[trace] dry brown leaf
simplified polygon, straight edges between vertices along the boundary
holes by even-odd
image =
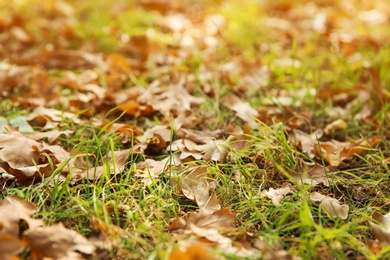
[[[137,102],[141,104],[147,104],[153,107],[154,111],[158,111],[166,117],[170,117],[171,113],[178,114],[182,113],[186,113],[186,111],[191,111],[193,107],[201,104],[204,102],[204,98],[192,96],[186,86],[187,82],[185,77],[180,77],[178,81],[174,83],[171,83],[168,87],[164,88],[160,86],[161,82],[158,80],[152,82],[148,88],[143,90],[141,95],[137,98]]]
[[[37,177],[46,176],[51,175],[53,171],[59,164],[66,163],[70,157],[70,154],[61,147],[56,145],[52,146],[45,143],[39,143],[23,136],[16,132],[13,132],[7,135],[1,135],[0,147],[4,147],[0,152],[0,159],[1,157],[0,166],[7,172],[2,176],[15,178],[19,184]],[[64,169],[68,170],[70,169],[66,168]]]
[[[240,98],[233,94],[230,94],[223,99],[223,104],[230,109],[236,112],[237,117],[241,118],[244,122],[248,123],[251,127],[256,127],[260,124],[255,120],[257,119],[259,115],[258,111],[253,108],[248,102],[241,101]]]
[[[77,180],[87,178],[91,180],[95,180],[99,179],[104,175],[111,177],[112,175],[116,175],[124,170],[125,164],[132,151],[129,148],[124,150],[110,152],[103,158],[99,162],[99,166],[86,168],[87,169],[78,170],[70,168],[69,171],[73,173],[72,179]],[[71,167],[74,165],[68,165]]]
[[[339,130],[343,130],[347,129],[348,125],[347,124],[344,120],[340,119],[338,119],[329,124],[325,127],[324,132],[327,135],[331,135],[334,131]]]
[[[303,258],[296,256],[291,256],[287,251],[283,250],[280,248],[274,248],[267,244],[261,236],[253,241],[253,244],[254,248],[259,249],[261,253],[261,259],[268,260],[272,260],[276,259],[281,260],[300,260]]]
[[[270,188],[268,191],[264,190],[261,192],[261,196],[269,198],[275,206],[280,206],[280,202],[283,198],[285,196],[290,192],[294,189],[293,188],[291,184],[286,182],[282,184],[281,188],[277,189]]]
[[[78,118],[76,114],[68,112],[61,111],[56,109],[49,108],[45,108],[42,106],[40,106],[36,108],[25,118],[29,121],[33,121],[41,123],[39,124],[45,127],[43,128],[46,129],[50,129],[54,128],[57,124],[61,122],[65,119],[69,119],[73,121],[75,124],[79,124],[83,122]]]
[[[372,231],[375,237],[379,242],[384,243],[387,245],[390,244],[390,213],[383,215],[382,214],[378,212],[374,212],[373,215],[373,219],[377,221],[376,222],[370,221],[369,222]]]
[[[152,184],[154,179],[158,179],[165,170],[170,167],[174,166],[179,165],[179,163],[176,157],[177,156],[172,156],[172,158],[168,157],[162,160],[158,161],[151,159],[146,159],[146,161],[137,163],[134,175],[135,177],[139,177],[143,179],[142,182],[143,182],[147,185],[148,185]]]
[[[39,227],[25,231],[23,235],[23,239],[30,248],[32,254],[41,257],[51,257],[57,259],[63,257],[72,252],[80,252],[87,255],[92,255],[95,251],[95,246],[91,243],[85,238],[81,235],[75,231],[66,228],[61,224],[57,224],[49,227]]]
[[[20,220],[26,221],[30,229],[33,229],[38,227],[43,226],[43,221],[38,219],[33,219],[29,216],[37,212],[36,208],[34,204],[30,202],[22,200],[16,196],[8,196],[3,199],[0,203],[0,234],[6,234],[11,235],[17,237],[19,236],[19,224]]]
[[[326,141],[328,142],[322,142],[317,139],[321,137],[321,132],[316,132],[310,135],[303,132],[299,130],[295,129],[291,137],[292,142],[303,152],[307,154],[311,158],[316,157],[319,159],[324,159],[331,166],[335,167],[339,166],[343,160],[352,158],[354,156],[362,153],[369,148],[381,142],[383,140],[379,137],[375,137],[364,139],[359,140],[355,142],[340,142],[336,140]]]
[[[48,69],[62,69],[66,70],[89,69],[98,68],[99,70],[104,71],[106,70],[106,65],[101,56],[99,55],[78,50],[55,50],[51,51],[42,49],[31,54],[19,58],[15,60],[15,63],[19,65],[36,65],[38,64]]]
[[[40,140],[46,137],[49,143],[53,143],[59,136],[63,135],[69,138],[74,132],[75,131],[70,130],[66,130],[62,131],[54,130],[55,131],[43,132],[39,132],[29,135],[28,134],[28,138],[35,140]]]
[[[170,142],[172,138],[171,136],[172,134],[171,126],[167,125],[156,125],[146,130],[144,134],[145,138],[151,138],[157,134],[163,138],[166,143]]]
[[[224,147],[227,145],[227,142],[222,140],[217,140],[212,142],[213,144],[213,146],[210,142],[209,147],[205,152],[203,158],[206,161],[213,161],[222,163],[223,162],[226,160],[228,154],[228,150]]]
[[[42,148],[41,144],[31,139],[25,137],[17,132],[13,132],[9,134],[0,134],[0,156],[1,160],[7,163],[10,167],[15,168],[29,166],[34,165],[33,163],[39,161],[40,154],[37,148]]]
[[[202,202],[202,196],[207,201],[209,194],[210,185],[209,181],[211,181],[206,167],[194,167],[186,172],[185,172],[180,176],[181,178],[179,185],[184,195],[191,200],[196,201],[196,198],[200,198]]]
[[[12,65],[7,63],[2,62],[0,65],[0,82],[1,90],[0,95],[9,96],[15,88],[20,88],[25,91],[24,98],[29,97],[43,97],[46,99],[50,99],[54,97],[53,93],[51,93],[51,80],[47,72],[35,67],[21,66]]]
[[[210,190],[215,184],[211,179],[205,166],[193,166],[179,176],[181,180],[178,184],[181,190],[186,197],[196,202],[199,208],[207,212],[212,213],[220,209],[221,207],[216,196]]]
[[[191,223],[198,227],[205,228],[213,228],[228,227],[232,227],[235,220],[236,214],[237,213],[233,213],[228,209],[224,208],[217,211],[211,214],[206,210],[201,209],[199,212],[192,213],[188,218],[187,221],[187,225]]]
[[[382,141],[382,139],[378,137],[371,137],[373,138],[363,139],[359,140],[353,143],[349,142],[341,142],[333,140],[326,142],[320,142],[320,150],[318,146],[314,146],[317,157],[321,157],[332,166],[339,166],[343,160],[352,158],[354,155],[358,155],[362,153],[366,150]]]
[[[319,164],[315,163],[306,162],[302,160],[300,160],[300,166],[297,173],[293,173],[292,176],[297,182],[302,183],[303,183],[315,186],[319,184],[322,184],[328,187],[329,185],[329,175],[334,174],[334,169],[331,168],[333,167],[326,167]]]
[[[320,130],[315,131],[314,133],[310,135],[300,130],[296,129],[294,129],[291,137],[292,141],[303,153],[307,154],[310,158],[314,158],[315,156],[314,147],[318,144],[318,140],[322,135],[322,131]]]
[[[194,142],[188,139],[177,139],[168,147],[173,151],[180,151],[180,159],[183,161],[187,160],[185,159],[191,160],[196,159],[198,160],[203,158],[203,153],[209,149],[212,145],[212,141],[211,141],[206,144],[197,144]]]
[[[314,192],[310,194],[310,200],[320,202],[320,204],[329,215],[333,217],[338,217],[344,220],[347,219],[348,215],[349,207],[347,204],[340,204],[340,202],[336,199],[321,194],[317,192]]]
[[[170,231],[181,230],[191,230],[191,224],[199,228],[210,229],[229,228],[233,227],[233,224],[235,220],[236,213],[231,213],[230,209],[221,209],[212,213],[204,209],[201,209],[197,212],[193,212],[185,219],[181,218],[177,218],[173,220],[167,229]]]
[[[0,234],[0,259],[7,260],[13,260],[17,259],[16,256],[23,251],[24,247],[22,242],[16,237],[8,234]]]
[[[90,91],[89,87],[85,87],[98,82],[99,75],[97,71],[91,70],[85,70],[78,74],[77,74],[71,71],[66,71],[62,77],[56,81],[57,83],[58,84],[66,88],[68,88],[74,90],[86,91]],[[100,88],[99,93],[104,89]],[[95,87],[95,91],[93,92],[97,92]],[[101,95],[96,95],[99,96]]]
[[[112,71],[128,76],[131,72],[131,68],[130,61],[120,54],[116,53],[114,53],[107,56],[106,60],[108,67],[109,70]]]
[[[213,140],[221,138],[223,131],[221,130],[210,131],[208,130],[202,130],[202,131],[191,129],[181,128],[177,131],[177,135],[184,139],[188,139],[196,143],[202,144],[206,144]]]
[[[200,259],[209,260],[216,259],[209,256],[207,250],[201,245],[193,244],[188,247],[183,249],[177,248],[172,250],[169,257],[169,260],[191,260]]]

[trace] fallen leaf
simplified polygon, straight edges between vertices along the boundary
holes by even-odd
[[[314,158],[315,156],[315,152],[314,150],[319,141],[318,140],[322,135],[322,131],[318,130],[314,132],[310,135],[300,130],[296,129],[294,129],[292,134],[291,137],[291,142],[293,142],[301,151],[309,156],[309,158]]]
[[[87,178],[91,180],[96,180],[102,178],[102,175],[111,177],[111,175],[115,175],[123,171],[127,160],[131,153],[131,149],[127,149],[123,150],[110,152],[104,157],[99,161],[99,165],[95,167],[86,167],[83,169],[69,169],[70,172],[72,172],[72,178],[75,182],[76,180]],[[72,167],[72,165],[69,166]]]
[[[33,165],[33,163],[39,161],[39,153],[35,148],[41,147],[41,144],[31,139],[25,137],[21,134],[15,131],[9,134],[0,134],[0,156],[1,160],[7,163],[10,167],[15,168],[28,166]]]
[[[17,260],[16,256],[22,252],[24,248],[23,244],[17,237],[7,234],[0,234],[0,259],[7,260]]]
[[[382,243],[385,243],[386,245],[390,244],[390,213],[383,215],[382,214],[378,212],[374,212],[373,215],[373,219],[377,221],[376,222],[370,221],[369,222],[372,232],[377,240]]]
[[[71,130],[66,130],[62,131],[54,130],[55,131],[42,132],[38,132],[27,136],[31,139],[34,140],[40,140],[44,138],[47,138],[49,143],[53,143],[54,141],[58,139],[59,136],[63,135],[68,138],[75,132]]]
[[[49,227],[39,227],[25,231],[23,235],[23,239],[28,247],[30,248],[32,254],[41,257],[51,257],[57,259],[65,256],[72,251],[77,252],[75,251],[88,255],[92,255],[95,251],[95,246],[80,234],[75,231],[66,228],[61,224],[57,224]]]
[[[187,226],[189,223],[193,224],[198,227],[205,228],[233,227],[232,226],[235,220],[236,214],[237,213],[233,213],[229,210],[231,209],[221,209],[211,214],[206,210],[199,210],[199,212],[192,213],[188,218],[187,221]]]
[[[280,206],[280,202],[286,194],[287,194],[293,190],[292,185],[289,183],[286,182],[282,184],[281,188],[277,189],[270,188],[268,191],[264,190],[261,192],[261,196],[269,198],[275,206]]]
[[[348,217],[349,206],[345,204],[340,204],[340,202],[336,199],[321,194],[317,192],[312,192],[310,195],[310,200],[320,202],[320,204],[329,215],[333,217],[338,217],[344,220]]]
[[[194,244],[184,249],[177,248],[173,249],[170,254],[169,259],[170,260],[193,260],[200,259],[209,260],[216,259],[211,257],[210,257],[206,249],[203,247],[199,245]]]
[[[233,224],[235,220],[236,214],[231,212],[230,209],[221,209],[212,213],[204,209],[201,209],[197,212],[193,212],[185,219],[181,218],[177,218],[173,220],[167,229],[168,231],[183,230],[191,230],[190,224],[196,226],[200,228],[211,229],[225,228],[229,228],[233,227]]]
[[[241,101],[240,98],[233,94],[230,94],[223,99],[223,104],[230,109],[236,112],[236,116],[240,118],[250,125],[252,127],[256,127],[260,124],[255,120],[257,119],[259,115],[258,111],[253,108],[248,102]]]
[[[135,172],[134,175],[135,177],[139,177],[143,179],[142,182],[143,182],[147,185],[148,185],[152,184],[154,180],[159,178],[164,171],[169,168],[172,167],[176,166],[180,164],[178,160],[176,155],[174,155],[170,158],[171,157],[166,157],[165,159],[158,161],[151,159],[147,159],[143,162],[140,162],[136,164]]]
[[[218,140],[211,142],[214,144],[209,144],[209,147],[205,152],[203,156],[203,159],[206,161],[213,161],[221,163],[225,161],[227,157],[228,153],[228,150],[223,146],[227,146],[227,142],[222,140]]]
[[[335,167],[340,166],[341,162],[344,160],[352,158],[354,155],[358,155],[362,153],[369,148],[381,142],[383,140],[379,137],[373,137],[365,139],[361,139],[354,142],[340,142],[336,140],[332,140],[325,142],[317,140],[322,136],[322,131],[316,132],[310,135],[299,130],[295,129],[291,137],[291,142],[311,158],[315,157],[319,159],[324,159],[331,166]]]
[[[331,166],[326,167],[321,165],[317,163],[306,162],[302,160],[298,160],[300,161],[300,165],[296,173],[293,173],[292,176],[297,182],[302,183],[303,183],[315,186],[319,184],[323,184],[323,185],[328,187],[329,185],[329,175],[330,175],[334,174],[334,170]]]
[[[181,190],[186,197],[196,202],[200,209],[207,212],[212,213],[221,209],[220,205],[216,196],[210,191],[211,187],[215,185],[208,174],[207,167],[203,166],[193,166],[183,172],[179,177],[181,179],[176,181]]]
[[[34,65],[38,64],[48,69],[63,69],[67,70],[88,69],[98,68],[99,70],[104,71],[106,70],[106,65],[101,56],[96,54],[86,52],[78,50],[55,50],[51,51],[42,49],[30,54],[23,57],[20,57],[14,61],[18,65]]]
[[[358,155],[364,152],[364,151],[381,142],[383,140],[379,137],[374,137],[366,139],[362,139],[355,142],[341,142],[333,140],[326,142],[320,142],[320,147],[316,146],[314,147],[317,157],[322,158],[332,166],[339,166],[343,160],[352,158],[353,156]]]
[[[34,204],[30,202],[22,200],[16,196],[8,196],[3,199],[0,203],[0,234],[6,234],[11,235],[15,237],[19,237],[19,224],[20,220],[26,221],[30,229],[34,229],[38,227],[43,226],[43,221],[38,219],[34,219],[30,217],[32,215],[37,212],[37,210]]]
[[[334,131],[339,130],[343,130],[347,129],[347,124],[344,120],[340,119],[334,121],[326,126],[324,130],[324,133],[327,135],[331,135]]]

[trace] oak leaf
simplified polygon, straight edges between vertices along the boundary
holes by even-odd
[[[282,186],[278,189],[276,189],[270,188],[268,191],[264,190],[261,192],[261,196],[269,198],[275,206],[279,206],[280,204],[280,202],[286,194],[290,193],[293,189],[291,184],[286,182],[282,184]]]
[[[38,227],[43,226],[43,221],[38,219],[34,219],[30,217],[32,214],[36,213],[37,210],[34,204],[30,202],[22,200],[16,196],[8,196],[3,199],[0,203],[0,234],[6,234],[11,235],[17,237],[19,234],[19,221],[22,220],[26,221],[30,229],[33,229]]]
[[[385,243],[386,245],[390,244],[390,213],[383,215],[382,214],[378,212],[374,212],[373,215],[373,219],[377,221],[376,222],[372,221],[368,221],[371,227],[372,232],[377,240],[382,243]]]
[[[336,199],[321,194],[317,192],[314,192],[310,194],[310,200],[320,202],[320,204],[330,216],[334,217],[338,217],[344,220],[347,219],[348,215],[349,207],[347,204],[340,204],[340,202]]]
[[[75,231],[66,228],[61,224],[57,224],[49,227],[39,227],[25,231],[23,235],[23,239],[30,249],[32,254],[41,257],[51,257],[57,259],[65,256],[70,253],[75,251],[80,252],[87,255],[92,255],[95,251],[95,246],[80,234]]]

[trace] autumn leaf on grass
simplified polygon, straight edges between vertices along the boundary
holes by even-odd
[[[212,213],[204,209],[201,209],[197,212],[192,212],[186,219],[182,218],[178,218],[174,219],[168,227],[168,231],[183,230],[192,230],[191,225],[195,226],[199,228],[208,229],[231,228],[235,220],[236,213],[231,213],[230,209],[221,209]]]
[[[223,131],[218,129],[218,130],[211,131],[206,129],[204,130],[197,130],[184,128],[180,128],[177,132],[176,134],[179,136],[184,139],[188,139],[198,144],[206,144],[210,142],[208,141],[219,139],[223,136]]]
[[[99,161],[99,165],[95,167],[87,167],[87,164],[83,165],[85,166],[78,170],[76,169],[69,169],[72,173],[72,179],[76,181],[82,179],[87,178],[91,180],[96,180],[102,178],[103,175],[111,179],[111,175],[115,175],[123,171],[126,162],[131,153],[131,149],[122,150],[118,151],[110,152],[104,157]]]
[[[201,105],[205,100],[204,98],[196,97],[190,94],[190,93],[186,86],[187,84],[185,76],[179,78],[176,82],[171,83],[168,87],[161,87],[161,82],[157,80],[151,83],[148,89],[143,91],[142,95],[137,98],[137,102],[138,102],[152,106],[155,111],[158,111],[165,116],[169,116],[171,113],[178,114],[193,110],[193,106]]]
[[[322,135],[322,131],[316,132],[310,135],[299,130],[294,130],[291,136],[292,141],[301,151],[305,153],[311,158],[315,157],[319,159],[324,159],[331,166],[337,167],[341,164],[343,160],[349,159],[356,155],[358,155],[362,153],[366,150],[382,141],[381,137],[374,137],[365,139],[361,139],[355,142],[340,142],[336,140],[331,140],[326,142],[322,142],[318,140]]]
[[[49,227],[39,227],[25,231],[23,235],[23,240],[30,249],[31,250],[31,254],[37,257],[50,257],[56,259],[66,256],[72,253],[77,252],[87,255],[92,255],[95,251],[95,246],[80,234],[75,231],[66,228],[61,224],[57,224]]]
[[[91,53],[77,50],[53,50],[41,49],[23,57],[20,57],[15,60],[15,63],[19,65],[36,65],[38,64],[48,69],[60,69],[69,70],[86,69],[90,69],[97,68],[102,71],[105,71],[107,66],[103,59],[101,55]]]
[[[230,132],[226,140],[212,140],[204,147],[207,148],[204,153],[203,159],[206,161],[224,162],[227,158],[232,159],[237,159],[241,156],[246,153],[251,152],[251,149],[249,149],[253,144],[252,138],[250,135],[249,124],[246,123],[243,130],[239,127],[229,127],[232,132]]]
[[[266,243],[264,238],[262,237],[258,237],[252,241],[253,247],[261,252],[261,259],[266,260],[272,260],[276,259],[281,260],[302,260],[302,258],[298,256],[295,256],[291,255],[285,250],[277,246],[271,246],[267,243]],[[258,257],[257,255],[256,258]]]
[[[33,229],[43,225],[44,224],[42,220],[36,219],[29,217],[38,211],[37,210],[34,204],[30,202],[22,200],[16,196],[8,196],[3,199],[0,203],[0,234],[8,234],[16,237],[19,236],[19,224],[20,220],[26,221],[30,229]]]
[[[173,141],[171,145],[168,147],[173,151],[179,151],[180,153],[180,160],[184,162],[187,160],[190,161],[202,159],[203,155],[203,152],[210,146],[206,144],[197,144],[194,142],[188,139],[178,139],[174,141]]]
[[[340,119],[338,119],[329,124],[325,127],[324,132],[326,135],[330,135],[335,131],[339,130],[343,130],[347,129],[348,125],[347,124],[344,120]]]
[[[377,221],[376,222],[370,221],[369,222],[372,232],[377,240],[388,245],[390,244],[390,213],[383,215],[382,214],[378,212],[374,212],[373,215],[373,219]]]
[[[248,102],[241,101],[240,98],[233,94],[228,94],[223,100],[223,104],[228,108],[236,112],[236,116],[240,118],[246,122],[252,127],[257,127],[259,123],[255,120],[259,115],[258,111],[252,107],[251,106]]]
[[[107,121],[103,121],[101,125],[102,129],[102,130],[107,131],[116,132],[120,134],[120,137],[122,144],[128,144],[133,145],[135,141],[134,137],[139,136],[141,136],[143,132],[135,125],[126,124],[120,123],[112,123]]]
[[[289,183],[286,182],[282,184],[282,186],[278,189],[276,189],[270,188],[268,191],[264,190],[261,192],[261,196],[264,197],[271,199],[272,203],[277,206],[280,206],[280,202],[283,198],[285,196],[293,190],[292,185]]]
[[[17,260],[16,256],[22,252],[24,248],[23,243],[16,237],[11,235],[5,234],[0,234],[0,259],[7,260]]]
[[[191,213],[186,219],[182,218],[175,219],[167,229],[177,235],[182,233],[187,239],[179,241],[180,248],[186,252],[186,248],[190,248],[195,245],[199,246],[205,249],[209,249],[213,248],[225,253],[241,257],[257,258],[261,256],[263,252],[253,247],[250,242],[246,241],[245,240],[233,225],[236,214],[231,212],[229,209],[222,209],[211,214],[203,210]],[[173,253],[182,256],[187,254],[178,254],[180,253],[173,249]]]
[[[15,100],[19,100],[21,102],[25,102],[32,97],[36,98],[40,98],[39,102],[47,100],[52,99],[57,96],[52,92],[52,83],[48,73],[45,71],[37,67],[21,66],[12,65],[5,62],[0,62],[0,84],[2,92],[0,92],[1,96],[5,95],[7,96],[17,89],[23,94],[23,96],[17,94],[14,96]]]
[[[327,162],[332,166],[339,166],[343,160],[352,158],[354,155],[358,155],[362,153],[366,150],[382,141],[382,139],[378,137],[374,137],[366,139],[362,139],[352,143],[350,142],[339,142],[335,140],[332,140],[328,142],[320,142],[320,150],[318,146],[315,146],[315,151],[318,157],[322,156],[326,162]]]
[[[226,141],[222,140],[215,140],[215,137],[219,136],[221,133],[220,131],[216,131],[212,132],[206,130],[202,132],[183,128],[178,131],[178,135],[183,138],[175,140],[169,148],[173,151],[180,151],[180,159],[184,162],[189,161],[193,161],[193,159],[203,159],[207,161],[211,160],[214,161],[223,162],[226,158],[228,152],[225,147]]]
[[[142,116],[149,115],[155,112],[155,110],[149,105],[144,105],[137,102],[133,100],[128,100],[128,101],[118,104],[118,109],[124,112],[129,115],[137,117]]]
[[[200,244],[192,244],[186,248],[180,249],[182,248],[176,248],[171,251],[169,258],[169,260],[194,260],[196,259],[209,260],[216,259],[211,257],[210,257],[208,253],[206,248],[205,248]]]
[[[50,145],[43,143],[39,143],[31,139],[25,137],[16,132],[12,132],[9,134],[0,134],[0,159],[0,165],[7,173],[2,175],[9,178],[15,178],[20,183],[24,181],[30,180],[36,177],[47,176],[51,175],[58,165],[65,163],[70,158],[70,154],[61,147],[57,145]]]
[[[58,139],[59,136],[63,135],[68,138],[75,132],[71,130],[57,131],[59,130],[52,130],[54,131],[43,132],[39,132],[28,135],[28,139],[29,138],[33,140],[40,140],[46,138],[49,143],[53,143],[54,141]]]
[[[323,133],[321,129],[317,130],[311,134],[308,134],[300,130],[296,129],[294,129],[291,136],[290,135],[290,140],[298,149],[304,153],[310,157],[308,158],[314,158],[315,156],[314,147],[319,143],[318,139],[322,137]]]
[[[216,196],[210,190],[215,184],[211,179],[207,171],[207,167],[203,166],[192,166],[181,174],[176,179],[172,179],[173,182],[178,184],[178,186],[187,198],[196,202],[200,209],[203,209],[204,211],[212,213],[220,209],[220,205]]]
[[[323,208],[328,214],[329,215],[333,217],[338,217],[344,220],[348,217],[349,206],[345,204],[340,204],[340,202],[336,199],[321,194],[317,192],[314,192],[310,194],[310,199],[313,201],[320,202],[320,204]]]
[[[42,144],[23,136],[17,132],[12,132],[9,134],[0,134],[0,155],[0,166],[7,172],[2,174],[4,178],[14,178],[18,181],[23,181],[35,177],[39,177],[41,173],[49,176],[51,172],[50,166],[48,164],[47,158],[42,158],[43,154],[39,151],[43,148]]]
[[[299,166],[296,172],[292,173],[291,176],[299,183],[303,183],[315,186],[321,184],[328,187],[329,185],[329,175],[335,174],[334,173],[335,168],[330,166],[326,167],[321,165],[317,163],[308,162],[304,161],[301,159],[299,159]]]
[[[46,108],[42,106],[39,106],[34,109],[26,118],[30,123],[32,125],[37,125],[42,127],[46,130],[55,128],[58,124],[64,120],[72,120],[75,124],[79,124],[83,122],[78,118],[79,117],[75,114],[70,112],[66,112],[51,108]]]
[[[24,167],[26,166],[33,165],[33,161],[38,162],[40,157],[39,152],[37,148],[41,147],[41,144],[31,139],[25,137],[21,134],[15,131],[8,134],[0,134],[0,159],[4,162],[8,164],[12,168]]]
[[[220,162],[220,163],[224,162],[228,154],[228,151],[226,147],[227,146],[227,142],[222,140],[214,140],[216,141],[212,141],[209,145],[209,147],[205,152],[203,158],[206,161],[211,161]]]
[[[173,155],[170,159],[170,157],[166,157],[165,159],[159,161],[151,159],[147,159],[143,162],[136,163],[136,167],[134,171],[134,176],[137,177],[142,178],[142,182],[143,182],[147,185],[148,185],[152,184],[154,179],[158,179],[165,170],[170,167],[179,165],[179,160],[177,157],[177,155]]]
[[[86,91],[90,91],[89,87],[86,88],[85,86],[92,85],[97,83],[99,79],[99,73],[95,70],[86,70],[76,73],[72,71],[65,71],[62,76],[58,79],[56,81],[57,84],[63,86],[61,87],[67,88],[73,90],[78,90],[83,92]],[[107,89],[102,88],[99,92],[104,90],[105,91]]]

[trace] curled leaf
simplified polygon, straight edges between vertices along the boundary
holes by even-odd
[[[336,199],[321,194],[317,192],[314,192],[310,194],[310,198],[312,201],[316,201],[320,202],[320,204],[328,214],[329,215],[333,217],[338,217],[342,219],[347,219],[348,216],[349,206],[345,204],[340,204],[340,202]]]
[[[373,218],[378,222],[376,223],[370,220],[369,222],[372,231],[376,239],[377,239],[381,242],[386,244],[390,244],[390,213],[383,215],[382,214],[378,212],[374,212],[373,214]]]

